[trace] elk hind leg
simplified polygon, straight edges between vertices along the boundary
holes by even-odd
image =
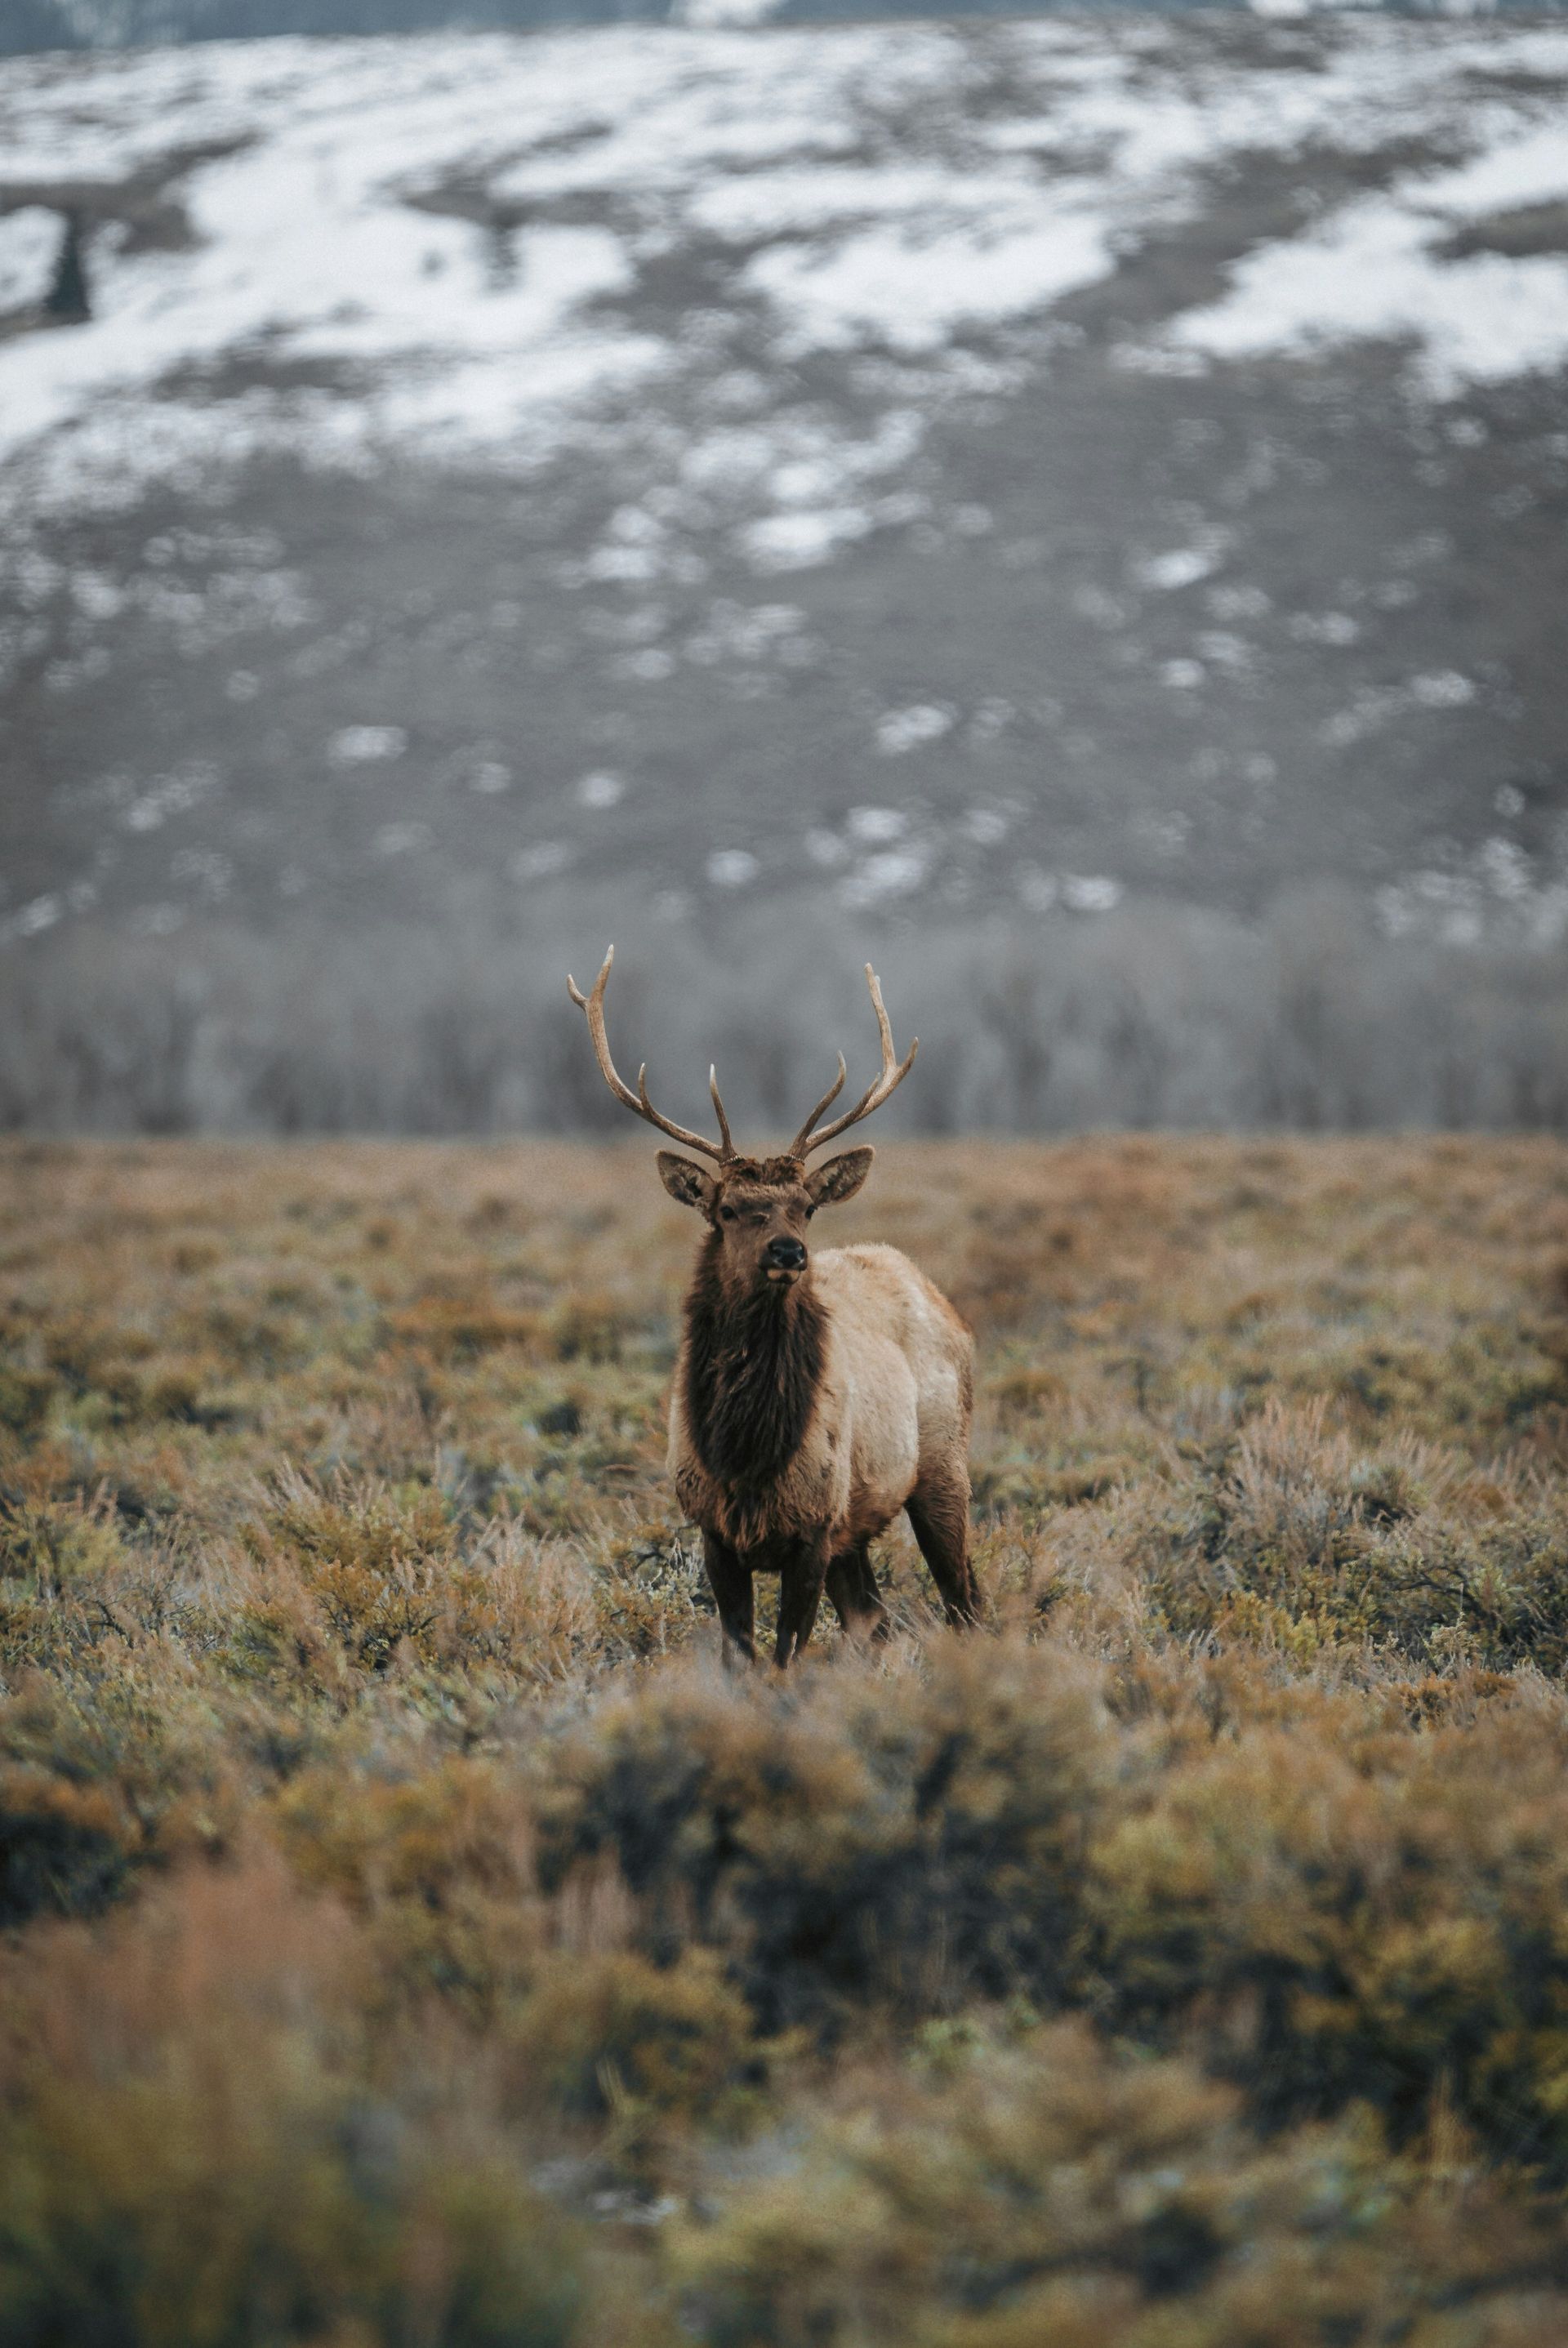
[[[852,1638],[882,1641],[889,1636],[891,1625],[869,1557],[869,1543],[863,1540],[835,1555],[828,1565],[826,1589],[846,1634]]]
[[[706,1572],[719,1616],[724,1660],[730,1663],[738,1653],[748,1661],[756,1660],[753,1572],[731,1546],[712,1533],[704,1532],[704,1559]]]
[[[918,1485],[906,1504],[906,1511],[918,1546],[935,1583],[949,1623],[958,1628],[972,1624],[978,1619],[978,1594],[969,1559],[969,1491],[967,1476],[960,1475]]]

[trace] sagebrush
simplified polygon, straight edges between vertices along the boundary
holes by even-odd
[[[13,1144],[0,1196],[0,2334],[19,2343],[267,2343],[921,2348],[1555,2348],[1568,2312],[1568,1149],[1545,1140],[1253,1143],[1130,1140],[885,1149],[843,1230],[903,1246],[972,1320],[980,1344],[975,1547],[988,1620],[966,1639],[943,1630],[913,1547],[891,1536],[878,1562],[896,1635],[869,1660],[826,1626],[799,1678],[724,1674],[696,1555],[664,1481],[662,1403],[690,1232],[638,1148]]]

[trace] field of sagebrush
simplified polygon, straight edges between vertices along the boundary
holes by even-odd
[[[1548,1141],[1174,1142],[890,1148],[833,1233],[903,1245],[970,1317],[981,1350],[974,1520],[988,1623],[965,1641],[940,1630],[908,1540],[882,1544],[895,1639],[869,1661],[825,1624],[798,1674],[726,1677],[696,1552],[663,1479],[662,1400],[694,1224],[663,1197],[645,1148],[10,1144],[0,1167],[0,2334],[15,2348],[1560,2348],[1568,2312],[1568,1148]]]

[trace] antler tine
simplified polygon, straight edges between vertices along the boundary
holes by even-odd
[[[604,1020],[603,999],[614,959],[614,946],[610,945],[591,994],[585,996],[569,973],[567,983],[572,1001],[585,1012],[598,1065],[613,1095],[623,1104],[671,1138],[722,1163],[734,1156],[727,1125],[719,1110],[724,1140],[718,1145],[665,1117],[653,1107],[646,1088],[645,1064],[639,1071],[637,1092],[634,1093],[616,1072],[610,1051]]]
[[[890,1022],[884,1007],[878,977],[868,962],[865,973],[877,1021],[882,1057],[882,1070],[857,1103],[830,1124],[799,1136],[790,1154],[800,1159],[881,1107],[907,1075],[918,1050],[918,1038],[914,1039],[902,1063],[896,1060]],[[841,1055],[839,1082],[813,1114],[813,1118],[832,1100],[843,1080]]]
[[[812,1109],[799,1129],[787,1154],[798,1159],[803,1158],[810,1133],[818,1119],[834,1101],[842,1088],[847,1077],[847,1066],[842,1052],[838,1055],[838,1070],[834,1081]]]
[[[727,1158],[734,1155],[730,1128],[717,1084],[716,1067],[710,1065],[708,1091],[719,1125],[724,1153]]]
[[[720,1162],[725,1162],[735,1155],[731,1145],[715,1143],[666,1117],[654,1107],[647,1091],[645,1063],[639,1069],[636,1106],[640,1114],[656,1128],[686,1146],[696,1149]]]
[[[613,963],[614,948],[610,944],[590,995],[584,995],[569,972],[567,985],[572,1001],[585,1012],[598,1065],[611,1091],[623,1105],[641,1113],[636,1097],[618,1076],[610,1052],[603,1014],[603,998]]]

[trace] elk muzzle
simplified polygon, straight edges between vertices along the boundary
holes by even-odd
[[[780,1236],[769,1240],[764,1252],[764,1266],[769,1279],[774,1281],[793,1280],[804,1271],[807,1262],[807,1250],[801,1241],[791,1237]]]

